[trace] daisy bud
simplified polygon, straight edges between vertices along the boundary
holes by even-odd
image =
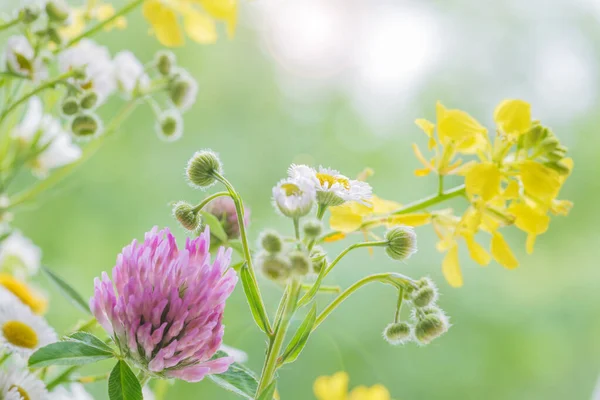
[[[51,0],[46,3],[46,12],[48,16],[51,21],[59,22],[61,23],[66,21],[70,15],[70,11],[68,5],[62,0]]]
[[[194,186],[200,188],[206,188],[215,183],[216,179],[215,174],[222,174],[222,166],[217,154],[209,150],[203,150],[195,153],[188,163],[186,173],[190,183]]]
[[[96,133],[100,131],[100,122],[94,114],[83,113],[76,116],[73,120],[71,124],[71,130],[76,137],[81,138],[89,138],[93,137]]]
[[[397,323],[390,323],[385,329],[383,333],[385,340],[389,343],[393,345],[400,345],[410,341],[411,337],[411,328],[409,324],[405,322],[399,322]]]
[[[178,220],[182,227],[190,231],[193,231],[198,228],[199,222],[199,218],[196,212],[194,211],[193,206],[188,203],[182,201],[175,204],[173,208],[173,213],[174,217]]]
[[[307,215],[311,210],[315,201],[316,193],[314,187],[308,180],[288,178],[280,181],[272,190],[274,204],[277,208],[284,216],[292,218],[299,218]]]
[[[437,299],[437,291],[433,287],[427,286],[415,291],[412,295],[412,300],[414,305],[419,308],[428,306],[434,303]]]
[[[268,230],[261,233],[260,239],[260,244],[263,249],[269,253],[278,253],[282,250],[283,244],[282,240],[278,233],[272,230]]]
[[[168,110],[162,113],[159,117],[156,124],[156,130],[159,137],[160,138],[168,142],[176,141],[182,136],[183,130],[183,123],[181,115],[178,110],[172,109],[174,110]]]
[[[389,229],[386,233],[385,238],[387,241],[386,252],[391,259],[402,261],[407,259],[417,251],[417,240],[415,231],[412,227],[404,226],[400,226]]]
[[[22,22],[26,24],[28,24],[32,23],[37,20],[41,12],[40,8],[37,5],[33,4],[32,5],[28,5],[23,8],[19,11],[19,17]]]
[[[311,238],[315,238],[319,236],[322,232],[323,228],[322,222],[316,219],[312,219],[307,221],[303,224],[303,231],[306,237]]]
[[[160,51],[156,53],[155,58],[157,69],[161,75],[166,76],[170,75],[175,64],[176,64],[176,60],[175,56],[172,52],[168,51]]]
[[[61,109],[62,113],[66,116],[70,116],[74,115],[78,113],[80,108],[79,103],[75,97],[66,97],[68,98],[64,99],[61,105]]]
[[[274,281],[279,282],[287,280],[291,273],[291,266],[288,259],[278,254],[261,253],[257,258],[256,263],[258,267],[267,278]]]
[[[309,273],[312,265],[311,260],[306,253],[301,251],[297,250],[292,252],[288,255],[290,262],[292,271],[297,275],[303,276]]]
[[[313,267],[313,271],[318,274],[322,269],[327,267],[328,263],[327,254],[323,248],[319,246],[315,246],[312,250],[310,255],[311,257],[311,262]]]
[[[186,110],[193,105],[196,99],[198,88],[196,81],[191,77],[187,71],[183,70],[178,70],[173,79],[170,83],[168,88],[169,96],[174,105],[182,110]]]
[[[98,101],[98,97],[97,93],[93,92],[89,91],[91,92],[87,92],[82,96],[81,101],[81,107],[84,109],[91,109],[95,107]]]
[[[444,315],[436,314],[428,314],[418,321],[415,328],[414,334],[417,341],[422,344],[428,344],[435,339],[447,332],[449,328],[449,324],[446,317]]]

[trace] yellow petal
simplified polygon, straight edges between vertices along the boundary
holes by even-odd
[[[227,29],[227,33],[230,38],[234,36],[237,24],[237,0],[200,0],[200,2],[207,13],[214,18],[225,21]]]
[[[548,203],[557,197],[561,184],[560,175],[555,171],[535,161],[528,160],[520,163],[519,166],[519,175],[523,184],[525,191],[535,198]]]
[[[370,202],[373,206],[372,211],[373,214],[386,214],[398,210],[401,206],[401,204],[394,201],[388,200],[383,199],[377,196],[373,195],[370,200]]]
[[[519,135],[527,132],[531,126],[531,107],[529,103],[519,100],[509,99],[511,100],[505,100],[498,105],[494,113],[494,119],[500,130],[507,134]]]
[[[572,208],[574,204],[570,201],[566,200],[554,200],[551,205],[550,211],[555,215],[558,215],[567,216]]]
[[[414,172],[415,176],[419,177],[423,177],[428,175],[432,172],[431,169],[427,168],[421,168],[423,169],[418,169],[414,170]]]
[[[419,128],[423,130],[423,131],[428,137],[432,137],[435,129],[435,125],[431,122],[425,119],[418,119],[414,122]]]
[[[84,31],[85,27],[84,11],[81,9],[73,9],[71,15],[70,22],[67,26],[60,28],[60,32],[61,36],[68,39],[76,37]]]
[[[503,237],[499,232],[493,232],[492,236],[491,245],[491,250],[493,257],[497,262],[503,266],[508,269],[512,269],[517,268],[519,264],[512,251],[507,243]]]
[[[462,274],[460,268],[458,254],[458,246],[454,246],[449,250],[444,259],[442,263],[442,271],[446,279],[451,286],[456,287],[461,287],[463,284],[463,279]]]
[[[518,182],[514,180],[511,180],[505,189],[502,194],[502,197],[506,199],[516,199],[520,197],[520,188]]]
[[[360,228],[363,222],[363,217],[372,213],[373,209],[360,203],[354,202],[349,202],[339,206],[330,207],[330,225],[332,229],[345,233],[353,232]]]
[[[388,390],[384,386],[380,385],[375,385],[369,388],[364,386],[359,386],[352,390],[348,400],[390,400],[390,394]]]
[[[345,372],[339,372],[330,377],[324,376],[317,378],[313,386],[314,393],[317,399],[318,400],[345,400],[347,396],[349,377]]]
[[[179,27],[176,13],[170,8],[162,3],[158,0],[146,0],[143,5],[143,14],[152,26],[153,30],[161,44],[168,47],[173,47],[182,46],[184,42],[184,38],[181,30]]]
[[[470,257],[481,266],[485,266],[489,264],[491,260],[491,256],[480,244],[476,242],[473,236],[465,236],[465,240],[470,254]]]
[[[104,3],[97,6],[94,10],[96,18],[100,21],[103,21],[111,17],[115,14],[115,10],[113,6],[112,5],[108,3]]]
[[[330,243],[342,240],[347,236],[343,233],[334,233],[336,234],[331,234],[327,236],[323,239],[325,243]]]
[[[433,170],[434,169],[431,163],[425,158],[420,150],[420,149],[416,143],[412,144],[413,151],[418,160],[422,163],[425,168],[429,170]]]
[[[480,163],[470,168],[466,175],[465,180],[466,191],[470,198],[476,195],[481,196],[486,202],[499,194],[501,177],[501,173],[496,165],[492,163]]]
[[[390,217],[388,224],[388,226],[395,225],[406,225],[414,227],[421,226],[427,224],[431,222],[431,214],[427,213],[412,213],[414,214],[409,214],[395,215]]]
[[[216,42],[217,36],[216,23],[212,18],[205,14],[196,10],[190,9],[184,15],[184,27],[187,34],[194,41],[201,44],[211,44]]]
[[[526,250],[528,254],[532,254],[534,250],[534,247],[537,235],[533,234],[529,234],[527,237],[526,244]]]
[[[487,131],[481,124],[466,112],[459,110],[451,110],[447,109],[440,103],[438,103],[437,110],[438,119],[437,123],[438,129],[438,134],[442,143],[446,143],[449,141],[453,141],[460,142],[466,139],[472,138],[477,135],[485,134]]]
[[[538,209],[529,206],[523,203],[512,203],[508,210],[515,218],[515,225],[520,229],[527,233],[537,235],[541,234],[547,231],[550,221],[550,217]]]

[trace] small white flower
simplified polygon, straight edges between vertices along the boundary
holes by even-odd
[[[273,200],[275,205],[283,215],[292,218],[298,218],[307,215],[311,210],[316,199],[316,194],[315,185],[309,180],[301,177],[296,179],[290,178],[281,180],[273,189]]]
[[[155,129],[159,138],[167,142],[172,142],[181,138],[183,134],[183,127],[184,125],[181,113],[178,109],[173,108],[162,112],[157,118]]]
[[[33,314],[30,308],[15,300],[11,302],[7,302],[0,304],[0,348],[10,353],[15,353],[24,358],[27,358],[36,350],[58,340],[55,332],[42,317]]]
[[[40,57],[36,57],[35,52],[30,43],[24,35],[16,35],[8,38],[5,51],[5,63],[7,69],[18,74],[26,76],[30,78],[35,82],[38,82],[46,78],[48,75],[47,69]]]
[[[130,97],[136,88],[144,90],[149,88],[150,84],[150,78],[145,72],[144,67],[131,51],[121,51],[115,55],[114,59],[115,77],[120,90]]]
[[[233,358],[235,362],[240,363],[244,363],[248,360],[248,356],[247,353],[239,349],[223,344],[222,344],[220,348],[221,351],[225,352],[229,356]]]
[[[5,240],[0,243],[0,271],[7,271],[13,275],[18,279],[23,279],[37,273],[40,267],[42,254],[40,248],[34,244],[31,240],[26,237],[19,231],[13,231]]]
[[[60,386],[53,390],[49,393],[48,400],[94,400],[92,396],[84,389],[83,385],[79,384],[71,384],[68,386]],[[147,398],[144,395],[144,400]]]
[[[44,400],[48,399],[48,393],[43,382],[33,375],[24,370],[11,369],[10,371],[0,370],[0,399],[5,400],[21,400],[25,399],[32,400]]]
[[[109,52],[105,46],[101,46],[89,39],[83,39],[76,45],[63,51],[58,58],[59,69],[63,72],[67,72],[75,68],[85,67],[86,78],[76,82],[82,89],[94,91],[98,96],[98,105],[102,104],[116,89],[116,83],[114,65]]]
[[[71,140],[71,135],[65,131],[59,121],[49,114],[44,114],[41,100],[37,97],[32,97],[29,102],[27,111],[22,121],[15,129],[12,134],[12,137],[20,139],[26,143],[31,143],[35,140],[38,146],[45,147],[44,151],[36,157],[32,164],[34,172],[38,177],[45,177],[50,169],[60,167],[72,163],[81,157],[82,150]]]

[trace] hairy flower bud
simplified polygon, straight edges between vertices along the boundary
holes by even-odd
[[[68,5],[62,0],[49,0],[46,4],[45,9],[48,16],[50,20],[61,23],[66,21],[70,15],[70,11]]]
[[[98,94],[92,91],[90,91],[85,93],[82,97],[80,102],[83,109],[91,109],[95,107],[98,101]]]
[[[307,221],[303,224],[303,231],[306,237],[311,238],[316,238],[322,233],[323,227],[322,222],[316,219],[312,219]]]
[[[256,263],[258,267],[267,278],[274,281],[282,282],[288,279],[291,273],[291,266],[288,259],[278,254],[260,253],[257,258]]]
[[[168,89],[169,97],[175,106],[182,110],[186,110],[193,105],[196,99],[198,88],[197,82],[191,77],[187,71],[180,69],[178,69],[170,83]]]
[[[176,59],[174,54],[172,52],[163,50],[156,53],[155,58],[156,67],[160,74],[164,76],[168,76],[171,72],[176,63]]]
[[[430,342],[444,334],[449,328],[449,324],[446,317],[440,314],[427,314],[417,322],[414,333],[415,337],[420,344],[429,344]]]
[[[311,260],[305,252],[296,250],[289,253],[288,256],[291,266],[292,270],[296,275],[303,276],[309,273],[312,265]]]
[[[261,233],[259,241],[262,248],[266,251],[270,253],[279,253],[283,247],[283,243],[281,238],[278,233],[272,230],[266,230]]]
[[[383,333],[385,340],[389,343],[393,345],[398,345],[403,344],[411,340],[411,328],[409,324],[405,322],[399,322],[397,323],[390,323],[385,329]]]
[[[76,98],[71,96],[64,99],[61,105],[61,109],[62,113],[66,116],[70,116],[74,115],[78,113],[80,109],[79,103]]]
[[[87,113],[83,113],[76,116],[73,120],[71,124],[71,130],[76,137],[81,138],[90,138],[97,134],[101,129],[101,123],[98,119],[94,114]]]
[[[311,257],[311,262],[313,267],[313,271],[318,274],[322,269],[327,267],[328,263],[327,254],[323,248],[319,246],[315,246],[312,250],[310,255]]]
[[[412,298],[413,304],[417,307],[425,307],[430,305],[434,303],[437,299],[437,292],[434,287],[426,286],[412,293]]]
[[[182,227],[190,231],[194,231],[198,227],[199,223],[199,218],[192,205],[186,202],[181,201],[176,203],[173,208],[173,213],[174,217],[178,220]]]
[[[183,130],[183,123],[181,115],[179,111],[174,109],[172,110],[168,110],[164,112],[158,117],[156,125],[156,130],[159,137],[160,138],[168,142],[176,141],[182,136]]]
[[[38,18],[41,12],[41,10],[38,6],[34,4],[31,4],[26,6],[19,11],[19,17],[22,22],[26,24],[29,24],[35,22]]]
[[[205,188],[210,186],[216,182],[216,174],[222,174],[222,166],[217,154],[209,150],[203,150],[195,153],[189,161],[186,170],[186,174],[191,184],[199,188]]]
[[[391,259],[402,261],[407,259],[417,251],[417,240],[415,231],[412,227],[404,226],[397,226],[387,231],[385,237],[387,241],[386,252]]]

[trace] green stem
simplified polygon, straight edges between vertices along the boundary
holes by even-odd
[[[325,293],[336,293],[336,294],[341,292],[341,288],[338,286],[331,286],[323,285],[318,288],[318,292]],[[304,291],[310,291],[313,287],[313,285],[306,284],[302,284],[301,288],[303,292]]]
[[[270,342],[264,366],[259,383],[256,395],[260,395],[269,385],[273,381],[275,373],[277,369],[277,361],[282,350],[289,324],[296,309],[296,303],[300,287],[300,283],[294,280],[288,284],[287,295],[280,321],[276,321],[276,329]]]
[[[404,290],[402,287],[399,291],[398,297],[397,306],[394,318],[394,323],[398,323],[400,316],[402,305],[404,298]]]
[[[75,382],[83,384],[88,384],[106,380],[108,379],[110,374],[101,374],[99,375],[79,377],[72,379],[71,378],[71,382]]]
[[[221,191],[223,192],[218,192],[207,197],[200,203],[196,206],[193,208],[193,212],[196,213],[200,211],[210,202],[216,198],[224,196],[230,196],[230,192]]]
[[[46,388],[50,391],[57,386],[67,381],[72,373],[77,370],[80,366],[71,366],[65,370],[46,385]]]
[[[318,316],[312,330],[314,331],[335,309],[357,290],[366,285],[373,282],[379,282],[391,284],[398,287],[407,286],[415,287],[414,283],[408,278],[395,273],[381,273],[368,276],[358,281],[343,292],[330,303]]]
[[[144,2],[144,0],[134,0],[125,6],[110,17],[100,22],[91,28],[72,39],[63,47],[56,51],[57,52],[65,48],[67,48],[75,44],[84,38],[88,37],[98,32],[108,25],[115,21],[119,18],[127,14],[133,10]]]
[[[429,207],[453,198],[465,195],[465,185],[460,185],[442,193],[425,198],[418,201],[405,206],[397,210],[390,213],[392,215],[397,215],[406,214],[418,211]]]
[[[440,175],[442,174],[438,175],[438,192],[437,194],[438,196],[443,195],[444,189],[444,175]]]
[[[0,24],[0,31],[5,30],[21,22],[21,18],[19,17],[16,18],[10,21]]]
[[[142,388],[147,384],[150,379],[150,375],[147,374],[142,371],[140,371],[137,377],[140,384]]]
[[[299,218],[293,218],[293,223],[294,227],[295,237],[297,241],[300,241],[300,233],[299,222]]]
[[[317,212],[317,219],[322,220],[327,209],[327,206],[324,205],[319,203],[318,205]]]

